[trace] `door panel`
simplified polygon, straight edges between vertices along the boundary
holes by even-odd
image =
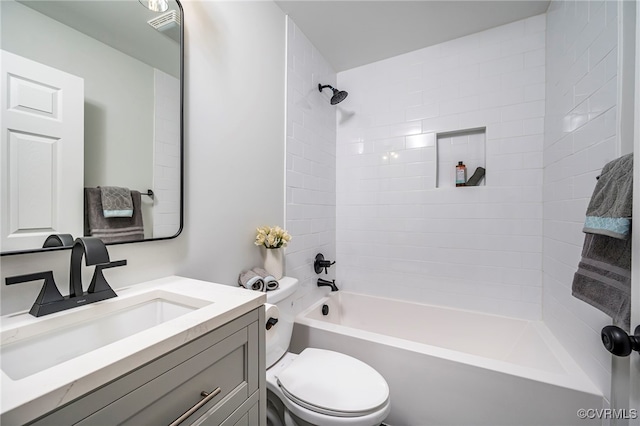
[[[12,251],[41,246],[48,235],[56,233],[71,233],[74,237],[83,236],[84,126],[84,79],[2,50],[1,74],[3,95],[0,107],[2,111],[1,182],[1,196],[2,210],[10,213],[3,216],[0,223],[1,235],[0,241],[1,251]],[[65,191],[59,191],[55,189],[64,187]]]

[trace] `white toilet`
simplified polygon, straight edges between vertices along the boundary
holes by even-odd
[[[307,348],[298,355],[287,352],[290,342],[294,324],[293,301],[298,285],[297,279],[285,277],[280,280],[279,289],[267,292],[267,302],[277,306],[278,314],[277,323],[269,327],[270,315],[267,311],[266,351],[267,407],[267,422],[269,426],[305,426],[309,425],[330,426],[377,426],[387,417],[390,411],[389,388],[384,378],[370,366],[352,357],[337,352],[313,348]]]

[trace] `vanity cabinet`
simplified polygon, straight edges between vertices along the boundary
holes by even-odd
[[[264,345],[264,308],[260,307],[143,365],[31,423],[38,426],[65,425],[170,425],[182,416],[181,425],[266,425],[266,401]]]

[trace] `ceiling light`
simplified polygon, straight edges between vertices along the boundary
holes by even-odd
[[[163,12],[167,11],[169,7],[168,0],[139,0],[140,3],[147,8],[152,11],[157,12]]]

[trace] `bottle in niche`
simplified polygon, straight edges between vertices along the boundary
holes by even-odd
[[[466,165],[461,161],[459,161],[457,166],[456,167],[456,187],[463,186],[465,186],[466,182],[467,170]]]

